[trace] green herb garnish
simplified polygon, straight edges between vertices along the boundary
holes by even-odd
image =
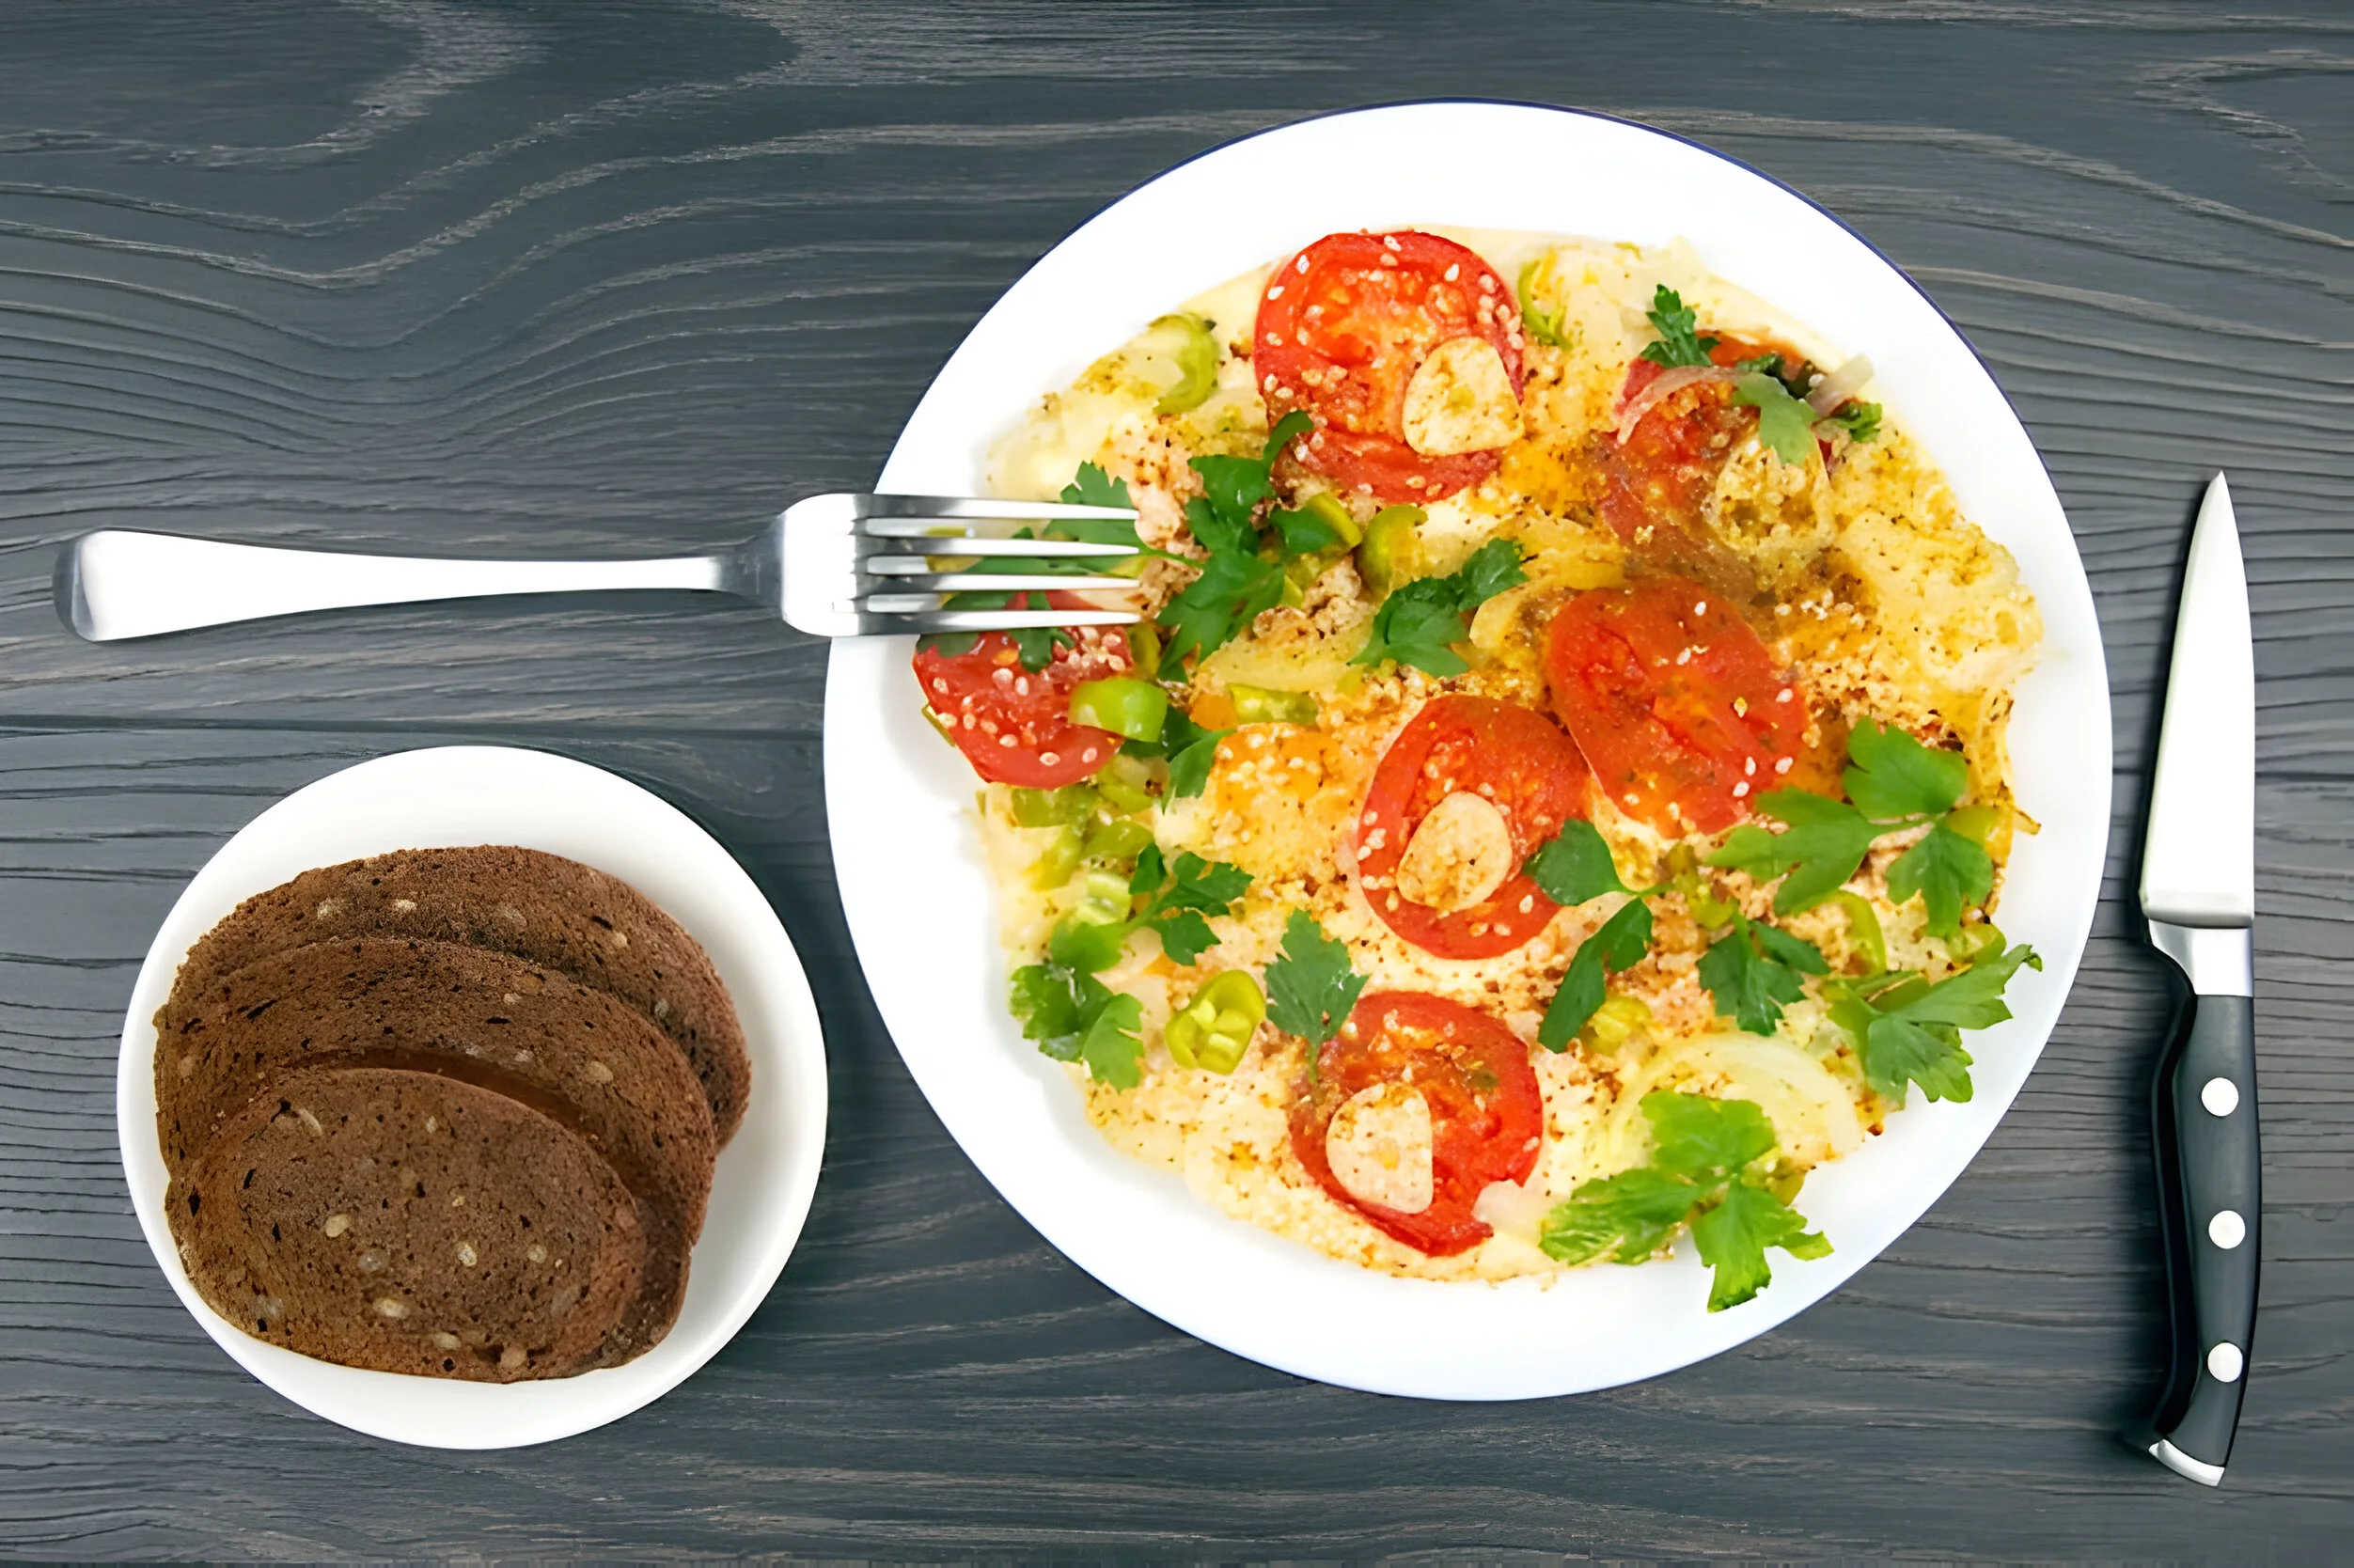
[[[1214,456],[1193,458],[1189,464],[1201,478],[1205,494],[1188,500],[1184,512],[1190,532],[1209,554],[1197,577],[1165,605],[1157,619],[1168,635],[1161,662],[1163,669],[1174,669],[1187,653],[1205,656],[1234,637],[1280,599],[1284,581],[1281,559],[1263,556],[1257,514],[1260,505],[1274,494],[1271,467],[1284,445],[1312,431],[1313,420],[1296,410],[1278,422],[1258,458]]]
[[[1640,1103],[1653,1134],[1654,1151],[1648,1165],[1582,1184],[1546,1216],[1540,1234],[1541,1248],[1561,1262],[1577,1265],[1605,1255],[1626,1265],[1645,1262],[1666,1246],[1676,1229],[1688,1223],[1703,1261],[1713,1271],[1708,1310],[1717,1311],[1747,1302],[1771,1280],[1765,1250],[1776,1247],[1801,1260],[1828,1256],[1832,1247],[1769,1186],[1763,1164],[1779,1146],[1770,1123],[1755,1103],[1656,1090]]]
[[[1855,400],[1845,404],[1821,422],[1843,431],[1853,441],[1860,443],[1874,440],[1878,433],[1883,416],[1882,406],[1876,403]]]
[[[1753,370],[1740,376],[1732,394],[1734,403],[1756,407],[1759,412],[1759,439],[1784,463],[1802,466],[1814,447],[1813,425],[1816,417],[1812,408],[1773,374]]]
[[[1833,980],[1824,985],[1831,1024],[1845,1035],[1873,1090],[1885,1098],[1901,1104],[1909,1084],[1919,1084],[1927,1099],[1968,1102],[1973,1091],[1968,1070],[1973,1059],[1960,1043],[1961,1030],[1991,1027],[2013,1016],[2002,996],[2012,977],[2023,966],[2041,970],[2043,961],[2028,946],[1985,949],[1968,969],[1934,985],[1908,972],[1887,973],[1855,980]]]
[[[1781,834],[1750,823],[1735,827],[1705,863],[1746,871],[1761,884],[1780,879],[1774,908],[1786,915],[1837,890],[1855,874],[1871,845],[1885,835],[1931,823],[1933,831],[1889,867],[1891,895],[1899,902],[1922,896],[1933,934],[1953,936],[1964,908],[1983,902],[1992,890],[1993,862],[1983,845],[1953,825],[1955,806],[1968,786],[1968,763],[1960,755],[1925,745],[1903,730],[1866,720],[1851,730],[1846,744],[1851,762],[1842,776],[1852,805],[1799,791],[1773,791],[1756,801],[1757,814],[1785,824]]]
[[[1326,935],[1318,922],[1303,910],[1294,910],[1289,916],[1279,957],[1265,967],[1269,1017],[1279,1027],[1308,1042],[1311,1072],[1322,1046],[1335,1036],[1349,1015],[1368,980],[1354,971],[1345,944]]]
[[[1369,666],[1388,657],[1443,678],[1465,673],[1469,665],[1449,646],[1468,636],[1467,616],[1489,598],[1525,581],[1521,547],[1516,541],[1495,539],[1481,546],[1460,569],[1446,577],[1420,578],[1396,588],[1377,611],[1368,643],[1350,662]]]
[[[1710,353],[1720,339],[1702,336],[1696,331],[1696,312],[1685,306],[1677,291],[1663,285],[1656,286],[1652,308],[1646,313],[1657,338],[1642,350],[1640,357],[1664,368],[1706,367],[1712,363]]]
[[[1828,975],[1829,966],[1814,945],[1772,926],[1750,920],[1735,912],[1729,932],[1711,945],[1696,967],[1720,1015],[1730,1017],[1747,1033],[1773,1035],[1786,1005],[1799,999],[1804,991],[1804,977]]]
[[[1016,968],[1011,981],[1011,1009],[1027,1037],[1036,1043],[1041,1052],[1059,1061],[1084,1061],[1091,1077],[1122,1088],[1134,1088],[1140,1080],[1140,1003],[1133,996],[1112,992],[1091,974],[1050,963]]]

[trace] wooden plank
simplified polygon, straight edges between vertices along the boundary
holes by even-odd
[[[1393,1],[1248,8],[783,4],[522,8],[102,2],[0,14],[0,1553],[49,1557],[491,1554],[1356,1555],[1467,1546],[1582,1555],[2331,1556],[2349,1514],[2354,1078],[2346,1051],[2354,691],[2345,631],[2354,572],[2348,103],[2343,6],[2298,0],[2227,20],[2174,0],[2025,0],[1985,11],[1853,3],[1500,5],[1448,16]],[[823,650],[752,613],[654,599],[394,609],[95,649],[63,635],[47,605],[57,541],[104,525],[449,553],[672,551],[730,541],[794,494],[868,484],[933,370],[1008,281],[1088,212],[1180,158],[1248,130],[1356,102],[1451,93],[1586,102],[1726,149],[1820,198],[1917,275],[1987,358],[2052,468],[2095,584],[2115,681],[2120,815],[2099,928],[2060,1032],[1997,1137],[1929,1217],[1836,1296],[1763,1341],[1664,1380],[1582,1400],[1470,1407],[1383,1400],[1296,1382],[1199,1345],[1110,1296],[1036,1238],[958,1154],[900,1067],[856,977],[832,888],[817,770]],[[293,1414],[211,1347],[170,1297],[135,1231],[114,1154],[112,1059],[132,973],[176,890],[228,832],[283,792],[350,760],[411,745],[486,739],[552,746],[645,781],[710,824],[775,899],[808,962],[829,1028],[835,1136],[811,1227],[776,1294],[708,1372],[619,1427],[543,1450],[467,1458],[388,1449]],[[2142,1087],[2164,1016],[2163,977],[2130,920],[2131,835],[2189,508],[2213,467],[2232,471],[2255,601],[2260,683],[2260,1041],[2268,1159],[2265,1311],[2232,1483],[2217,1497],[2173,1480],[2108,1436],[2144,1398],[2158,1341]]]

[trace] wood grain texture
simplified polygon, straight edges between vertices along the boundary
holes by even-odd
[[[23,1557],[430,1555],[1359,1556],[1459,1547],[1600,1556],[2108,1556],[2305,1560],[2340,1556],[2354,1512],[2354,1003],[2345,984],[2354,852],[2354,16],[2334,0],[2213,10],[2165,1],[1499,5],[1104,6],[755,1],[525,7],[460,0],[147,5],[19,0],[0,12],[0,1552]],[[1297,1382],[1199,1345],[1112,1297],[1038,1240],[955,1151],[901,1068],[857,979],[833,890],[817,769],[823,650],[748,612],[655,600],[387,609],[97,649],[63,635],[48,607],[57,541],[100,524],[447,552],[672,550],[733,539],[796,493],[867,484],[931,374],[999,290],[1075,222],[1169,163],[1248,130],[1352,103],[1460,93],[1585,104],[1642,118],[1728,150],[1819,198],[1921,278],[1988,360],[2050,465],[2094,579],[2112,668],[2120,810],[2101,920],[2061,1029],[1998,1136],[1927,1219],[1832,1298],[1761,1341],[1667,1379],[1577,1400],[1478,1407],[1384,1400]],[[740,1339],[678,1392],[616,1427],[542,1450],[463,1457],[385,1448],[296,1414],[231,1366],[178,1308],[137,1235],[114,1151],[112,1061],[131,978],[170,900],[223,839],[282,792],[364,756],[466,738],[549,746],[644,781],[710,825],[775,900],[808,964],[829,1030],[834,1134],[811,1225],[782,1282]],[[2260,1049],[2268,1189],[2263,1314],[2232,1480],[2213,1495],[2170,1478],[2109,1435],[2150,1391],[2158,1335],[2142,1089],[2167,1004],[2126,895],[2174,588],[2198,484],[2231,471],[2254,597],[2259,687]]]

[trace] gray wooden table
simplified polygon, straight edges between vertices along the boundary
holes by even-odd
[[[739,0],[639,5],[12,1],[0,10],[0,1550],[29,1557],[669,1554],[1361,1556],[1454,1545],[1592,1555],[2104,1555],[2315,1560],[2354,1550],[2354,1009],[2346,993],[2354,788],[2354,11],[2345,0],[2254,0],[2227,24],[2189,0],[1710,4],[1133,6]],[[867,485],[932,372],[1004,285],[1090,212],[1173,162],[1232,135],[1338,106],[1448,94],[1603,107],[1701,138],[1807,190],[1910,268],[1986,356],[2051,466],[2096,589],[2116,691],[2118,825],[2106,902],[2066,1016],[2011,1116],[1945,1201],[1845,1290],[1775,1334],[1676,1376],[1579,1400],[1480,1406],[1402,1403],[1300,1383],[1194,1342],[1111,1296],[1042,1243],[957,1152],[903,1073],[855,972],[832,885],[818,774],[824,650],[747,611],[657,600],[383,610],[102,648],[70,639],[48,605],[56,542],[101,524],[446,551],[670,551],[734,539],[796,493]],[[643,780],[711,826],[772,896],[808,963],[829,1031],[833,1137],[815,1213],[781,1283],[738,1341],[678,1392],[616,1427],[541,1450],[464,1457],[392,1449],[306,1418],[240,1373],[175,1304],[132,1219],[115,1150],[112,1066],[131,978],[177,890],[227,836],[279,794],[360,758],[464,739],[543,745]],[[2199,482],[2232,473],[2254,597],[2259,678],[2259,1024],[2268,1185],[2263,1312],[2238,1453],[2220,1494],[2177,1482],[2111,1438],[2150,1391],[2158,1339],[2142,1086],[2163,1016],[2161,976],[2125,902],[2174,581]]]

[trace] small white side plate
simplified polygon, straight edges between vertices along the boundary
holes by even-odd
[[[626,1416],[675,1388],[727,1343],[768,1294],[794,1245],[813,1197],[825,1137],[828,1080],[819,1018],[794,949],[763,895],[719,843],[673,807],[639,787],[588,764],[527,749],[462,746],[403,752],[361,763],[312,783],[273,806],[234,836],[190,883],[165,922],[141,969],[126,1018],[118,1077],[118,1140],[134,1207],[155,1258],[184,1305],[226,1352],[269,1388],[313,1413],[365,1434],[412,1445],[467,1450],[522,1446],[570,1436]],[[752,1091],[741,1129],[722,1152],[681,1317],[659,1346],[626,1365],[563,1379],[496,1385],[414,1377],[331,1365],[251,1338],[211,1309],[185,1277],[163,1206],[168,1179],[158,1140],[152,1074],[156,1014],[190,946],[241,902],[308,869],[394,850],[487,843],[518,845],[571,857],[627,881],[669,913],[707,949],[737,1008],[752,1059]]]

